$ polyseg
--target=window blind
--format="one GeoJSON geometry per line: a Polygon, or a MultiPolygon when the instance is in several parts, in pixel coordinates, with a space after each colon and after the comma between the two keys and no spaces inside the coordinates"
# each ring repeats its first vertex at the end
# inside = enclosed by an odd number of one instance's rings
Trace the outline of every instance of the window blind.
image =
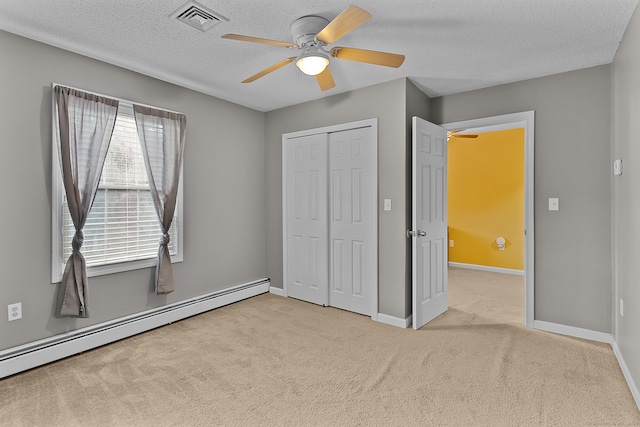
{"type": "MultiPolygon", "coordinates": [[[[159,242],[162,234],[152,199],[131,105],[120,103],[114,130],[96,196],[84,227],[84,243],[81,250],[89,267],[152,258],[157,256],[159,242]]],[[[65,196],[63,203],[63,260],[67,260],[72,251],[71,242],[75,231],[68,209],[65,196]]],[[[169,233],[170,237],[169,251],[172,255],[176,254],[178,241],[175,217],[169,233]]]]}

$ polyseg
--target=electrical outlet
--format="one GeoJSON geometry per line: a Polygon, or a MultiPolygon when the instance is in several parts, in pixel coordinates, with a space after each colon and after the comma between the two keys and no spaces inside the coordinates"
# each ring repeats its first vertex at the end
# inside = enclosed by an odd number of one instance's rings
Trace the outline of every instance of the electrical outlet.
{"type": "Polygon", "coordinates": [[[620,298],[619,303],[619,312],[621,317],[625,316],[624,315],[624,303],[622,298],[620,298]]]}
{"type": "Polygon", "coordinates": [[[22,318],[22,308],[21,303],[14,303],[16,304],[12,304],[8,305],[8,320],[11,321],[17,320],[22,318]]]}
{"type": "Polygon", "coordinates": [[[449,245],[450,247],[454,247],[454,240],[452,239],[450,240],[449,241],[449,245]]]}

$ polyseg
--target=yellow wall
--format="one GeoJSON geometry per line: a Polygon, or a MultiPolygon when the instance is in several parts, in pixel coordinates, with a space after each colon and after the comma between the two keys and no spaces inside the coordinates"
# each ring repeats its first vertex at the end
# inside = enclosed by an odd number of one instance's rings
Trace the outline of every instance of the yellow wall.
{"type": "Polygon", "coordinates": [[[454,246],[449,248],[449,261],[453,262],[520,270],[524,268],[524,128],[503,131],[484,133],[474,139],[458,138],[450,138],[448,149],[448,209],[449,239],[454,241],[454,246]],[[506,243],[504,251],[499,250],[495,240],[499,236],[505,237],[506,243]]]}

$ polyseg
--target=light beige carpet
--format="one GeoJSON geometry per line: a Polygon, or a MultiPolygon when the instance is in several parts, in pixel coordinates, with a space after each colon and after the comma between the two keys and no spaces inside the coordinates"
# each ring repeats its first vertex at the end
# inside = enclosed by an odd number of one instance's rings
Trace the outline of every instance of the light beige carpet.
{"type": "Polygon", "coordinates": [[[610,346],[523,328],[522,278],[454,269],[450,271],[450,311],[417,332],[379,324],[364,316],[266,294],[204,314],[0,381],[0,426],[131,426],[298,425],[447,426],[557,426],[640,425],[640,416],[610,346]]]}

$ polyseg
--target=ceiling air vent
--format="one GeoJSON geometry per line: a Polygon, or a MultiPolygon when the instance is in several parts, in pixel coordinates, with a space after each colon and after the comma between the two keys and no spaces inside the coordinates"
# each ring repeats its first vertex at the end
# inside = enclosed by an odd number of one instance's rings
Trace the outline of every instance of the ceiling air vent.
{"type": "Polygon", "coordinates": [[[216,25],[222,22],[228,22],[229,19],[215,12],[192,0],[190,0],[169,16],[174,18],[191,26],[203,32],[207,31],[216,25]]]}

